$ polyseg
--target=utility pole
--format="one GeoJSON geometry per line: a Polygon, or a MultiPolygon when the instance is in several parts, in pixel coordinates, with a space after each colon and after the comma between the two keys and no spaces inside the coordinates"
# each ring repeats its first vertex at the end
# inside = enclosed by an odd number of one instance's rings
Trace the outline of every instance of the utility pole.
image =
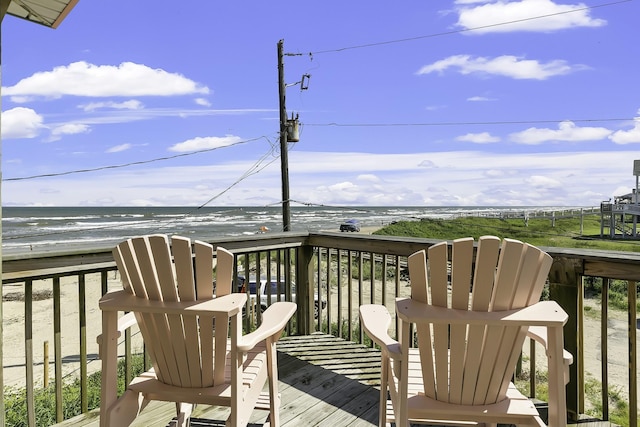
{"type": "Polygon", "coordinates": [[[283,46],[284,40],[280,39],[277,45],[278,59],[279,100],[280,136],[281,177],[282,185],[282,202],[283,224],[283,232],[291,231],[291,221],[289,193],[288,158],[288,142],[287,115],[285,102],[286,94],[286,85],[284,79],[283,46]]]}

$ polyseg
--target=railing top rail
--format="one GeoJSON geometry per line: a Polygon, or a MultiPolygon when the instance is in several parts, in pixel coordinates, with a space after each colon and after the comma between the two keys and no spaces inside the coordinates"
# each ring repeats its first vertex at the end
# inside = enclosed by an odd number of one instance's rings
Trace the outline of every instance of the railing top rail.
{"type": "Polygon", "coordinates": [[[26,280],[34,280],[47,279],[57,277],[61,277],[70,276],[76,274],[87,274],[96,273],[104,271],[111,271],[116,269],[116,265],[114,261],[102,263],[68,266],[52,268],[48,268],[33,270],[27,270],[11,272],[2,274],[2,280],[4,284],[24,282],[26,280]]]}
{"type": "MultiPolygon", "coordinates": [[[[361,234],[348,234],[336,232],[283,232],[260,235],[233,237],[223,237],[207,241],[215,246],[223,246],[235,253],[248,253],[271,250],[278,250],[305,246],[326,247],[334,249],[359,251],[401,256],[407,256],[416,251],[427,248],[441,241],[437,239],[414,238],[401,236],[377,236],[361,234]]],[[[21,256],[13,255],[3,257],[3,283],[16,282],[23,278],[48,277],[109,269],[113,266],[112,248],[95,247],[82,250],[69,250],[58,252],[30,253],[21,256]]],[[[554,257],[576,259],[583,263],[583,271],[590,275],[595,272],[604,277],[632,280],[640,280],[640,253],[619,251],[608,251],[588,249],[545,247],[544,250],[554,257]]]]}

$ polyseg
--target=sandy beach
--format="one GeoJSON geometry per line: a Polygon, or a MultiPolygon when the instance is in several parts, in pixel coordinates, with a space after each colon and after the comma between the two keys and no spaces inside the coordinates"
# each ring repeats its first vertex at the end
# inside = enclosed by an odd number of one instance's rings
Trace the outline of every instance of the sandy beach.
{"type": "MultiPolygon", "coordinates": [[[[4,382],[6,386],[23,386],[25,375],[25,326],[24,293],[23,284],[17,285],[5,285],[3,291],[3,325],[4,329],[3,348],[4,382]]],[[[42,385],[44,381],[45,343],[48,343],[49,363],[49,379],[54,378],[54,326],[52,288],[51,281],[35,281],[33,285],[33,331],[32,342],[34,362],[34,376],[36,385],[42,385]]],[[[61,278],[61,348],[63,377],[69,378],[79,373],[80,337],[80,323],[78,293],[78,281],[76,277],[61,278]]],[[[90,373],[101,369],[101,363],[98,357],[98,348],[95,337],[101,333],[101,315],[97,304],[101,294],[100,273],[86,276],[86,329],[88,361],[87,369],[90,373]]],[[[109,290],[119,289],[121,285],[118,275],[114,272],[108,275],[109,290]]]]}

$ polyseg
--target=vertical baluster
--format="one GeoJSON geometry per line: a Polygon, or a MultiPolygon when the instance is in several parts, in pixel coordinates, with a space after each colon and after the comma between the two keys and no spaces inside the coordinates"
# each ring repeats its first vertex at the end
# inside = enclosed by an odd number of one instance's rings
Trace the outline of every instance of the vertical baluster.
{"type": "Polygon", "coordinates": [[[27,410],[27,426],[35,426],[34,388],[33,357],[33,314],[32,310],[33,284],[32,280],[29,279],[25,281],[24,301],[25,315],[25,372],[26,388],[27,410]]]}
{"type": "MultiPolygon", "coordinates": [[[[395,298],[398,298],[400,295],[400,283],[401,269],[400,258],[397,254],[395,257],[396,272],[395,291],[395,298]]],[[[395,327],[395,337],[399,337],[399,325],[397,321],[398,320],[394,321],[395,327]]],[[[394,308],[394,314],[395,312],[395,306],[394,308]]]]}
{"type": "MultiPolygon", "coordinates": [[[[363,256],[362,252],[358,252],[357,257],[358,255],[358,307],[363,305],[363,271],[364,267],[363,260],[363,256]]],[[[362,344],[364,341],[364,332],[361,324],[360,326],[359,331],[359,338],[358,342],[362,344]]]]}
{"type": "Polygon", "coordinates": [[[85,273],[80,273],[78,277],[78,296],[79,310],[80,352],[80,377],[81,409],[82,413],[88,412],[87,368],[87,358],[86,323],[86,294],[85,273]]]}
{"type": "MultiPolygon", "coordinates": [[[[565,336],[565,349],[571,352],[571,347],[575,344],[574,364],[577,375],[577,384],[580,385],[585,385],[584,364],[584,317],[584,276],[571,278],[576,281],[578,289],[576,290],[575,297],[578,303],[574,306],[577,311],[575,312],[576,324],[574,328],[581,332],[578,335],[575,343],[566,344],[568,340],[565,336]]],[[[578,386],[574,387],[568,387],[567,392],[567,407],[570,414],[574,412],[576,417],[579,414],[584,413],[585,409],[585,394],[583,386],[578,386]],[[577,408],[572,410],[572,403],[577,403],[577,408]]],[[[550,297],[561,303],[563,301],[557,299],[558,293],[554,294],[553,289],[550,285],[550,297]]],[[[571,324],[572,312],[563,305],[563,309],[568,313],[569,317],[568,324],[571,324]]],[[[564,291],[565,299],[568,294],[564,291]]]]}
{"type": "Polygon", "coordinates": [[[255,278],[256,290],[255,299],[252,305],[250,312],[251,321],[257,328],[260,324],[262,319],[260,310],[261,308],[261,288],[260,290],[262,270],[261,265],[261,252],[258,251],[254,253],[255,255],[255,263],[256,267],[255,278]]]}
{"type": "Polygon", "coordinates": [[[529,352],[530,356],[529,367],[530,376],[529,383],[529,398],[536,398],[536,343],[534,339],[529,339],[530,346],[530,350],[529,352]]]}
{"type": "Polygon", "coordinates": [[[347,256],[347,276],[348,308],[349,338],[348,336],[349,341],[353,341],[353,325],[354,327],[353,318],[353,297],[352,274],[352,264],[353,260],[352,255],[352,251],[348,249],[347,256]]]}
{"type": "Polygon", "coordinates": [[[609,420],[609,404],[608,361],[608,315],[609,297],[610,279],[606,278],[602,278],[601,305],[601,355],[602,401],[602,420],[609,420]]]}
{"type": "Polygon", "coordinates": [[[43,356],[43,388],[48,388],[49,384],[49,343],[48,341],[44,341],[43,356]]]}
{"type": "Polygon", "coordinates": [[[124,343],[125,345],[125,384],[129,384],[132,380],[132,356],[131,333],[131,328],[127,328],[125,331],[124,343]]]}
{"type": "MultiPolygon", "coordinates": [[[[342,330],[343,322],[343,318],[342,295],[343,292],[342,287],[342,271],[341,252],[339,248],[336,251],[337,278],[337,315],[338,333],[338,337],[342,338],[343,336],[342,330]]],[[[321,303],[322,302],[318,301],[319,310],[321,310],[321,303]]],[[[330,289],[330,285],[328,283],[328,289],[330,289]]]]}
{"type": "Polygon", "coordinates": [[[150,362],[150,358],[146,348],[146,345],[143,341],[143,371],[145,372],[149,370],[151,366],[150,362]]]}
{"type": "Polygon", "coordinates": [[[60,277],[53,277],[53,307],[54,345],[54,355],[55,377],[55,389],[56,411],[56,422],[63,422],[63,405],[62,382],[62,362],[61,339],[61,298],[60,277]]]}
{"type": "MultiPolygon", "coordinates": [[[[242,272],[244,279],[244,291],[247,295],[247,300],[245,304],[244,315],[244,327],[243,325],[245,331],[251,331],[250,327],[251,323],[250,318],[250,307],[249,282],[250,279],[249,274],[250,273],[249,266],[249,254],[244,254],[242,261],[242,272]]],[[[237,292],[241,292],[242,289],[238,289],[237,292]]]]}
{"type": "MultiPolygon", "coordinates": [[[[373,304],[376,302],[375,299],[376,276],[375,265],[376,263],[375,258],[375,254],[372,252],[369,253],[370,281],[370,303],[373,304]]],[[[372,340],[370,344],[372,348],[376,346],[372,340]]]]}
{"type": "Polygon", "coordinates": [[[101,295],[105,295],[108,291],[108,271],[102,271],[101,274],[101,295]]]}
{"type": "Polygon", "coordinates": [[[629,423],[630,427],[638,427],[637,415],[638,407],[637,402],[638,398],[637,389],[637,305],[637,281],[628,281],[628,302],[629,308],[628,312],[629,330],[629,414],[629,423]]]}
{"type": "MultiPolygon", "coordinates": [[[[321,275],[322,267],[321,269],[322,261],[322,248],[318,247],[316,254],[316,258],[317,262],[316,263],[317,267],[315,273],[315,279],[318,284],[318,292],[320,296],[321,285],[319,285],[321,282],[321,275]]],[[[317,324],[313,329],[316,331],[323,332],[322,320],[322,316],[318,315],[317,324]]]]}
{"type": "Polygon", "coordinates": [[[381,304],[386,307],[386,287],[388,270],[387,259],[387,254],[382,254],[382,275],[381,280],[382,284],[381,291],[382,292],[381,299],[381,304]]]}
{"type": "MultiPolygon", "coordinates": [[[[272,280],[271,265],[271,252],[269,249],[265,254],[266,271],[265,288],[267,299],[267,306],[270,306],[272,302],[275,295],[273,295],[271,284],[272,280]]],[[[276,277],[275,283],[277,283],[276,287],[279,289],[279,277],[276,277]]]]}
{"type": "MultiPolygon", "coordinates": [[[[282,300],[281,299],[281,294],[284,295],[286,291],[287,284],[286,277],[284,279],[285,289],[281,289],[281,283],[283,280],[281,260],[281,251],[277,249],[276,254],[276,272],[278,287],[278,301],[282,300]]],[[[286,299],[286,294],[285,296],[285,301],[286,299]]]]}
{"type": "MultiPolygon", "coordinates": [[[[331,331],[332,321],[332,308],[331,299],[330,284],[329,286],[330,280],[331,261],[330,252],[330,248],[326,248],[326,276],[325,276],[327,287],[327,333],[331,334],[332,330],[331,331]]],[[[321,281],[318,281],[318,290],[320,287],[321,281]]]]}

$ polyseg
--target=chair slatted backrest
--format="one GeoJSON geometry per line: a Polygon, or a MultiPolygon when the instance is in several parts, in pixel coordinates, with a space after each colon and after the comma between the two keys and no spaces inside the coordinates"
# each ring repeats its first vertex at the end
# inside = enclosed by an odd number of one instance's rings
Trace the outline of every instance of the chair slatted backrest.
{"type": "MultiPolygon", "coordinates": [[[[499,311],[527,307],[539,300],[552,260],[549,255],[535,247],[515,240],[506,239],[501,243],[497,236],[480,237],[475,258],[472,238],[459,239],[452,242],[451,259],[446,241],[428,248],[428,269],[426,251],[419,251],[409,257],[412,299],[437,306],[460,310],[487,311],[499,311]]],[[[425,395],[440,401],[464,405],[494,403],[504,398],[526,335],[526,329],[522,327],[509,328],[476,324],[417,324],[416,332],[421,361],[425,395]]]]}
{"type": "MultiPolygon", "coordinates": [[[[122,277],[124,288],[139,298],[166,302],[206,300],[214,298],[213,279],[213,247],[207,243],[196,241],[192,244],[190,239],[182,237],[173,237],[170,242],[166,235],[152,235],[125,240],[114,249],[114,257],[122,277]]],[[[183,314],[135,314],[158,379],[167,384],[183,387],[206,387],[224,383],[225,360],[229,322],[228,316],[216,315],[215,324],[213,316],[205,317],[183,314]]],[[[230,293],[232,275],[233,255],[222,248],[217,249],[216,293],[220,296],[230,293]]]]}

